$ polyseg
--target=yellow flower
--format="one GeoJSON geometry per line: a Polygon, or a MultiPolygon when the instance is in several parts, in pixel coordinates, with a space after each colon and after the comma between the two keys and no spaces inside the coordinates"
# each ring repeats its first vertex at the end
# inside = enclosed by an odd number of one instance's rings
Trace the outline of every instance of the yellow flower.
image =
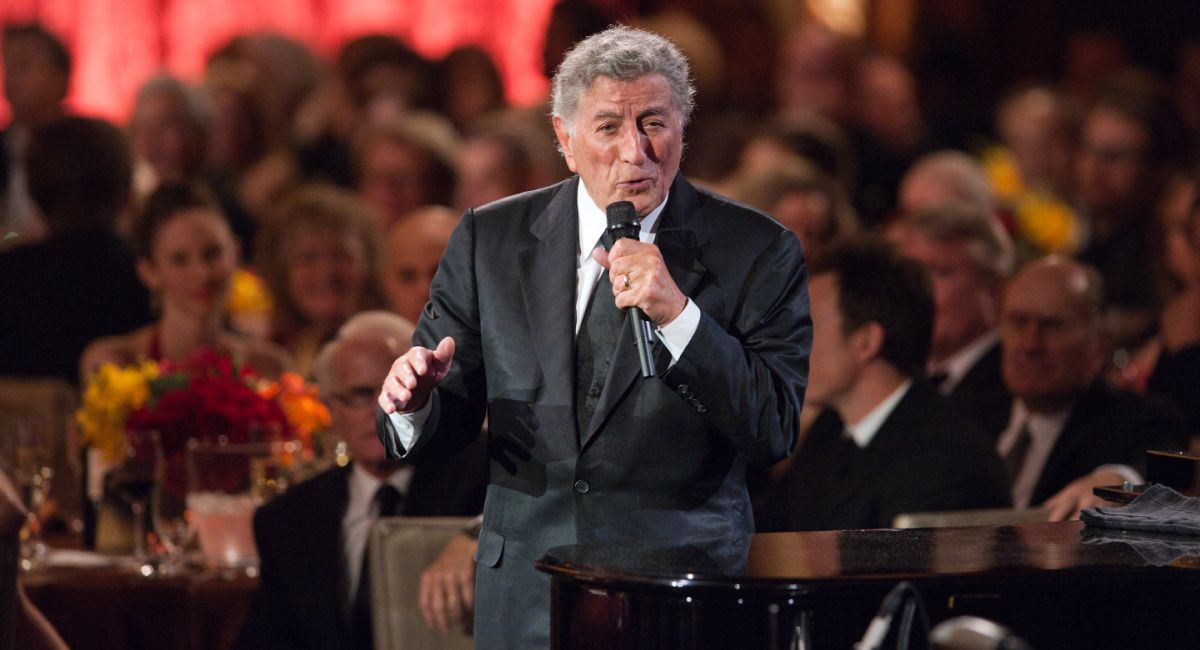
{"type": "Polygon", "coordinates": [[[159,366],[151,360],[140,365],[123,367],[110,363],[104,363],[89,380],[84,393],[82,407],[76,412],[76,420],[79,426],[82,442],[98,449],[106,460],[112,462],[118,457],[124,444],[125,423],[130,413],[146,404],[150,394],[149,382],[159,376],[159,366]]]}
{"type": "Polygon", "coordinates": [[[271,311],[273,304],[271,295],[264,281],[255,273],[243,268],[234,271],[231,282],[231,288],[227,302],[227,309],[232,315],[253,314],[265,314],[271,311]]]}
{"type": "Polygon", "coordinates": [[[1017,232],[1045,253],[1071,254],[1075,252],[1079,244],[1079,227],[1078,220],[1073,210],[1060,200],[1048,195],[1028,191],[1017,201],[1015,212],[1017,232]]]}
{"type": "Polygon", "coordinates": [[[1007,148],[1000,146],[993,146],[985,149],[981,157],[981,161],[991,187],[997,198],[1003,202],[1016,201],[1025,190],[1021,173],[1012,154],[1007,148]]]}

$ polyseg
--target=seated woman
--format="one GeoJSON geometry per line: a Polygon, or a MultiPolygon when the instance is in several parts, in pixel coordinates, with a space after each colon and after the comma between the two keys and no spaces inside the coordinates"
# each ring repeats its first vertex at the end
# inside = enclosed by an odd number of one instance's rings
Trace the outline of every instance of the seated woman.
{"type": "Polygon", "coordinates": [[[204,189],[191,184],[165,184],[148,196],[134,224],[133,237],[139,278],[153,292],[161,317],[150,325],[127,334],[95,340],[87,346],[81,358],[80,371],[85,381],[104,362],[128,365],[147,360],[181,362],[203,347],[216,349],[268,376],[277,376],[292,367],[292,360],[280,346],[239,335],[225,327],[225,306],[232,276],[238,263],[237,245],[226,220],[213,199],[204,189]]]}
{"type": "Polygon", "coordinates": [[[313,185],[298,190],[288,198],[264,225],[257,242],[256,262],[274,297],[271,338],[293,354],[301,375],[308,376],[315,356],[321,345],[333,338],[341,325],[357,312],[381,307],[382,303],[377,282],[379,263],[378,238],[371,209],[352,193],[329,185],[313,185]]]}

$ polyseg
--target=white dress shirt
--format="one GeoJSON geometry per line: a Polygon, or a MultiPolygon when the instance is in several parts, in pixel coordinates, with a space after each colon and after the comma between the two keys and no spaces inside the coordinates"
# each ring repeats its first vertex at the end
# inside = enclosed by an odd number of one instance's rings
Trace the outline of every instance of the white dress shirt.
{"type": "MultiPolygon", "coordinates": [[[[371,528],[379,516],[375,495],[384,482],[362,469],[358,464],[352,464],[348,484],[348,495],[346,509],[341,524],[342,542],[342,562],[348,580],[342,602],[347,612],[353,605],[361,578],[360,574],[371,528]]],[[[413,472],[412,466],[404,465],[388,477],[387,482],[398,490],[401,495],[407,495],[413,472]]]]}
{"type": "MultiPolygon", "coordinates": [[[[575,332],[578,332],[595,288],[604,269],[591,255],[607,226],[607,214],[597,206],[588,194],[581,178],[577,186],[577,209],[579,220],[579,236],[577,266],[577,283],[575,305],[575,332]]],[[[671,355],[671,366],[680,358],[698,327],[702,315],[698,307],[689,297],[685,308],[677,317],[665,326],[654,328],[655,339],[663,344],[671,355]]],[[[421,431],[427,427],[436,428],[436,407],[437,395],[436,390],[422,409],[412,413],[392,413],[389,417],[404,448],[411,449],[418,439],[421,431]]],[[[668,199],[667,198],[642,219],[639,240],[648,244],[655,241],[659,219],[668,199]]]]}
{"type": "Polygon", "coordinates": [[[871,442],[887,419],[912,386],[913,381],[910,379],[905,381],[855,424],[846,424],[846,433],[860,449],[865,449],[871,442]]]}
{"type": "MultiPolygon", "coordinates": [[[[1005,458],[1018,440],[1022,427],[1027,426],[1030,433],[1030,444],[1023,463],[1012,485],[1011,491],[1014,508],[1027,508],[1031,506],[1032,495],[1043,472],[1047,461],[1071,413],[1073,406],[1052,414],[1033,413],[1019,400],[1014,400],[1009,424],[998,440],[996,448],[999,457],[1005,458]]],[[[1141,475],[1130,466],[1118,464],[1106,464],[1095,468],[1094,472],[1111,471],[1121,475],[1125,480],[1138,484],[1143,482],[1141,475]]]]}

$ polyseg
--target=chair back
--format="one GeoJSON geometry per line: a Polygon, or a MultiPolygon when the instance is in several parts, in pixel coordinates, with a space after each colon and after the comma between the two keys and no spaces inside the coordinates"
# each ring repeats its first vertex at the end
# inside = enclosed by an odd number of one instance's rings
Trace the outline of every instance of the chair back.
{"type": "Polygon", "coordinates": [[[421,574],[438,556],[449,540],[467,527],[472,519],[467,517],[389,517],[378,520],[372,529],[368,548],[373,628],[375,647],[396,650],[418,649],[441,650],[471,650],[474,639],[459,632],[444,635],[427,627],[420,613],[418,597],[421,574]]]}

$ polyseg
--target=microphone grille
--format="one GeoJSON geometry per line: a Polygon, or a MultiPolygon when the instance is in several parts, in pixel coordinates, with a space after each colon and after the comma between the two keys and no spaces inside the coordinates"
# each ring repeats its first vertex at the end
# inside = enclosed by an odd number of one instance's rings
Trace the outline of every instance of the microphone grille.
{"type": "Polygon", "coordinates": [[[640,231],[640,224],[634,204],[629,201],[619,201],[608,205],[606,209],[607,225],[607,230],[612,234],[614,239],[629,238],[637,239],[640,231]]]}

